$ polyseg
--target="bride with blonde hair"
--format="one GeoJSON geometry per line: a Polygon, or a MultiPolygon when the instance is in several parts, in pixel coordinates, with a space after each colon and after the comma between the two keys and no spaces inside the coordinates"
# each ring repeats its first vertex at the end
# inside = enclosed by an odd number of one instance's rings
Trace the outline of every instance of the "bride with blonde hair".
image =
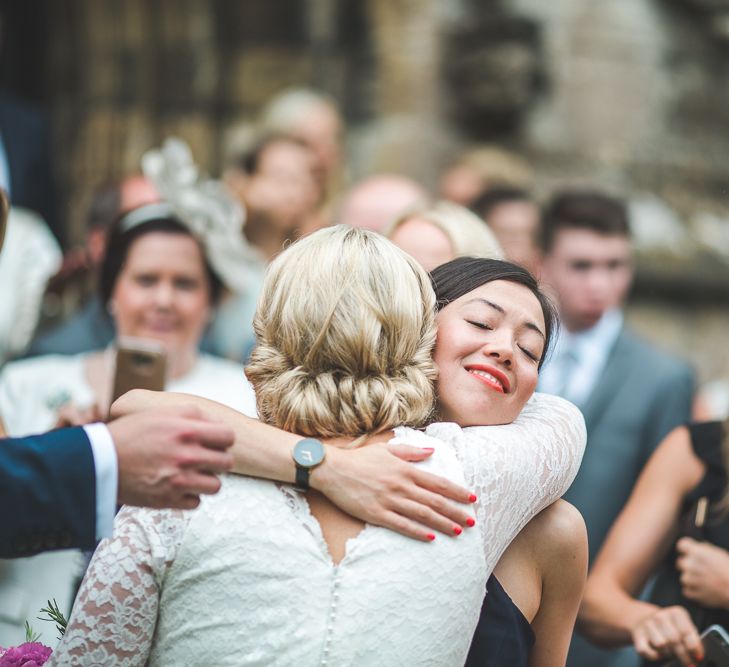
{"type": "MultiPolygon", "coordinates": [[[[540,432],[509,424],[487,448],[478,428],[463,429],[455,424],[431,424],[426,432],[415,430],[431,421],[434,405],[435,298],[426,272],[414,261],[381,236],[358,229],[338,227],[318,231],[287,248],[269,267],[255,321],[258,344],[246,371],[256,392],[257,409],[264,423],[308,436],[295,447],[313,460],[355,442],[362,449],[389,442],[412,444],[434,454],[419,466],[461,486],[476,479],[482,500],[459,538],[415,542],[390,530],[367,524],[339,509],[325,496],[308,487],[311,471],[299,457],[298,487],[249,477],[227,476],[220,493],[192,512],[124,508],[118,517],[113,538],[99,546],[80,591],[66,634],[52,664],[183,664],[456,665],[464,662],[480,609],[485,581],[507,544],[533,515],[562,494],[576,473],[585,440],[584,423],[573,405],[556,398],[530,422],[540,432]]],[[[531,397],[550,331],[543,304],[531,290],[499,279],[516,305],[504,304],[505,324],[495,326],[504,337],[517,326],[520,344],[530,348],[517,360],[503,349],[504,371],[468,398],[469,407],[481,408],[483,394],[501,386],[493,417],[512,421],[531,397]]],[[[453,319],[470,292],[442,309],[453,319]]],[[[440,412],[448,415],[448,405],[441,399],[440,412]]]]}

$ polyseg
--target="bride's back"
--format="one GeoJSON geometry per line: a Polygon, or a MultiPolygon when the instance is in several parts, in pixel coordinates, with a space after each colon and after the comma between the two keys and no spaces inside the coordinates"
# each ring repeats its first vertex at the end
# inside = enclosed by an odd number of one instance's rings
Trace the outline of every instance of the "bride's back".
{"type": "MultiPolygon", "coordinates": [[[[418,264],[380,235],[359,229],[340,226],[319,231],[289,247],[269,266],[254,322],[257,343],[245,372],[255,388],[259,416],[267,423],[301,435],[323,438],[347,436],[349,440],[390,430],[399,425],[422,426],[432,413],[435,370],[431,356],[434,339],[434,297],[429,279],[418,264]]],[[[322,495],[310,490],[307,495],[311,513],[317,518],[335,563],[342,559],[346,542],[361,530],[364,524],[335,507],[322,495]]]]}

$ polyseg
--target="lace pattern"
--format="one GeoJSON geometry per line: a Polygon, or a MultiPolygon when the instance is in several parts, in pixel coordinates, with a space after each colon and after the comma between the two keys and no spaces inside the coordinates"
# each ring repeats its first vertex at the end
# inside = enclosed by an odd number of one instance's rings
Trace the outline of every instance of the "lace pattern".
{"type": "Polygon", "coordinates": [[[578,410],[562,399],[544,396],[531,401],[515,425],[462,429],[453,424],[433,424],[424,433],[404,428],[396,429],[396,440],[436,448],[433,457],[421,465],[477,490],[477,530],[467,530],[457,540],[441,536],[432,543],[420,543],[371,525],[349,541],[344,559],[334,567],[304,497],[273,482],[232,476],[225,479],[221,493],[206,499],[195,512],[157,511],[126,508],[118,515],[114,538],[100,545],[85,579],[65,637],[51,660],[56,665],[357,665],[387,666],[440,665],[447,667],[463,663],[480,610],[486,578],[511,539],[532,516],[563,493],[576,473],[585,443],[584,423],[578,410]]]}

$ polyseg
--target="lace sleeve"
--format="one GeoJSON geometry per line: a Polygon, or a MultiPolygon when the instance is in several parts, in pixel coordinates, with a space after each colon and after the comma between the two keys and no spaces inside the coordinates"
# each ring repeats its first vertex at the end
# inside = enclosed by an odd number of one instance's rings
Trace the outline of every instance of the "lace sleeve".
{"type": "Polygon", "coordinates": [[[479,498],[476,509],[478,524],[483,534],[487,563],[491,568],[495,565],[504,549],[533,516],[565,493],[577,473],[586,442],[586,431],[582,414],[574,405],[559,397],[543,394],[535,394],[515,422],[509,425],[461,428],[454,424],[432,424],[427,430],[428,434],[453,444],[463,464],[467,482],[479,498]]]}
{"type": "Polygon", "coordinates": [[[175,510],[148,510],[124,507],[116,517],[113,537],[101,542],[95,553],[85,576],[71,614],[67,630],[59,645],[52,655],[49,665],[103,665],[111,667],[129,667],[146,664],[149,653],[157,619],[160,585],[165,572],[172,563],[189,521],[190,512],[175,510]]]}

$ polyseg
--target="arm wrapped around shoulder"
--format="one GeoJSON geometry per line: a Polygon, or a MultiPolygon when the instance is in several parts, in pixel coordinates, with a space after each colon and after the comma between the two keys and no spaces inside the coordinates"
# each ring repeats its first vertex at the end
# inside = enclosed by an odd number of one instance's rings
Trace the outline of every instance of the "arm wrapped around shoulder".
{"type": "Polygon", "coordinates": [[[559,397],[543,394],[535,394],[514,423],[505,425],[461,428],[454,424],[433,424],[427,429],[428,434],[440,439],[450,441],[457,451],[463,465],[467,484],[478,495],[477,514],[478,523],[485,532],[485,543],[487,562],[494,566],[504,549],[533,516],[564,494],[574,479],[579,469],[586,442],[586,430],[583,415],[573,404],[559,397]]]}

